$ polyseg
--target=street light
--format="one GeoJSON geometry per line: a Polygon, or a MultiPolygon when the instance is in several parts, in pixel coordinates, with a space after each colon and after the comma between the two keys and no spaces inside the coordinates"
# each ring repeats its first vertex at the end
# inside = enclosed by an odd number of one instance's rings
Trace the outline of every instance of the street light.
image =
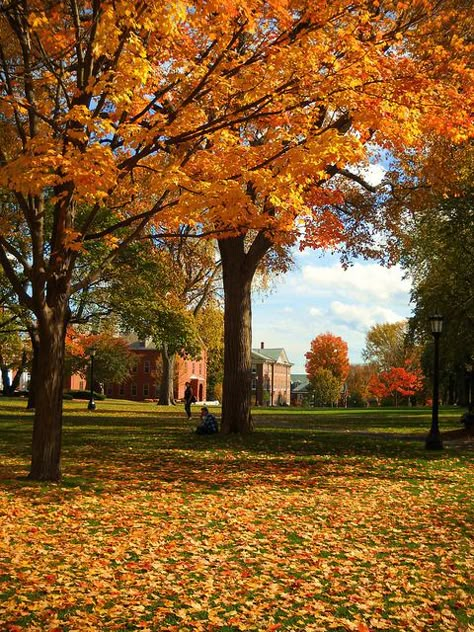
{"type": "Polygon", "coordinates": [[[470,358],[470,362],[466,363],[465,367],[467,375],[468,395],[467,399],[468,407],[468,413],[470,416],[473,412],[473,396],[474,374],[474,366],[473,364],[474,360],[474,356],[470,358]]]}
{"type": "Polygon", "coordinates": [[[434,355],[433,378],[433,390],[432,413],[432,419],[430,431],[426,440],[425,445],[426,449],[435,450],[443,449],[443,445],[439,428],[438,412],[439,408],[439,340],[442,332],[443,324],[443,316],[436,314],[429,318],[430,322],[431,330],[434,340],[434,355]]]}
{"type": "Polygon", "coordinates": [[[89,353],[90,353],[90,397],[88,405],[88,410],[96,410],[96,405],[94,399],[94,393],[93,389],[94,383],[94,358],[96,353],[96,349],[92,348],[89,353]]]}

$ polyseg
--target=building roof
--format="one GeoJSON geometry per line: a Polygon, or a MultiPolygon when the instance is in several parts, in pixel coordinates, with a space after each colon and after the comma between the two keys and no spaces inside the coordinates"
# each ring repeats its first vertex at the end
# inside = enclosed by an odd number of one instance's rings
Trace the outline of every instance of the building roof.
{"type": "Polygon", "coordinates": [[[280,364],[289,366],[293,366],[293,363],[290,362],[286,353],[283,348],[258,348],[256,349],[252,349],[252,359],[259,363],[266,362],[272,364],[280,364]]]}
{"type": "Polygon", "coordinates": [[[137,340],[133,342],[129,343],[128,348],[131,350],[158,350],[155,344],[149,339],[148,339],[144,341],[142,340],[137,340]]]}
{"type": "Polygon", "coordinates": [[[291,382],[297,384],[307,384],[309,381],[307,374],[293,374],[292,372],[291,377],[291,382]]]}
{"type": "Polygon", "coordinates": [[[309,391],[310,390],[310,386],[309,382],[303,383],[298,383],[292,382],[291,387],[291,392],[294,393],[304,393],[309,391]]]}

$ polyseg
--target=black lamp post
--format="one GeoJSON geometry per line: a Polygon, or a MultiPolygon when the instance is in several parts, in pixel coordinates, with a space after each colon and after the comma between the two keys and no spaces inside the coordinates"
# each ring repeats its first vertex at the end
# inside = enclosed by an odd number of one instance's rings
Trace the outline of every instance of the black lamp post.
{"type": "Polygon", "coordinates": [[[93,388],[94,384],[94,359],[96,351],[93,347],[90,351],[90,397],[88,405],[88,410],[96,410],[96,405],[94,399],[94,392],[93,388]]]}
{"type": "Polygon", "coordinates": [[[470,416],[473,412],[473,397],[474,375],[474,357],[471,357],[470,362],[465,365],[468,380],[467,384],[468,388],[468,395],[467,399],[468,407],[468,413],[470,416]]]}
{"type": "Polygon", "coordinates": [[[439,408],[439,340],[442,332],[443,324],[443,316],[436,314],[430,317],[431,332],[434,339],[434,356],[433,379],[432,423],[425,445],[426,449],[435,450],[443,449],[443,445],[439,428],[438,412],[439,408]]]}

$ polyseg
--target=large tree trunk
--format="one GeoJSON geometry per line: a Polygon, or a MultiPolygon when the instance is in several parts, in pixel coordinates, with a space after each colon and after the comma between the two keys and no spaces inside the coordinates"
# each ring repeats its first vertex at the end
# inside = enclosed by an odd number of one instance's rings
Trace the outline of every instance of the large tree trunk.
{"type": "Polygon", "coordinates": [[[68,319],[68,309],[63,299],[60,306],[56,303],[54,311],[45,307],[43,318],[39,319],[39,345],[35,378],[35,413],[33,431],[31,471],[28,477],[34,480],[49,481],[59,481],[61,477],[61,469],[60,465],[61,455],[62,429],[62,399],[64,374],[65,336],[68,319]]]}
{"type": "Polygon", "coordinates": [[[175,405],[174,392],[174,375],[176,354],[169,352],[168,346],[166,343],[162,343],[161,349],[162,367],[162,376],[160,385],[159,404],[162,405],[175,405]]]}
{"type": "Polygon", "coordinates": [[[35,395],[35,390],[37,377],[38,367],[39,347],[40,349],[39,338],[38,333],[36,328],[29,328],[29,333],[32,346],[32,357],[29,388],[28,397],[27,409],[34,409],[36,400],[35,395]]]}
{"type": "Polygon", "coordinates": [[[258,264],[271,246],[271,242],[263,233],[259,233],[249,249],[245,251],[245,237],[241,236],[224,239],[218,242],[221,256],[224,288],[224,370],[222,412],[222,430],[226,433],[249,433],[253,428],[251,412],[251,344],[252,340],[251,319],[251,285],[258,264]]]}

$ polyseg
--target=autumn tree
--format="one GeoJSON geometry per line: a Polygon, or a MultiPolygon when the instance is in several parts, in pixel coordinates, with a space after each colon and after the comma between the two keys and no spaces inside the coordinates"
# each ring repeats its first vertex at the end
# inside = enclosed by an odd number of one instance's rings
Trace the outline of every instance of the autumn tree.
{"type": "Polygon", "coordinates": [[[165,5],[144,0],[79,0],[57,3],[0,0],[0,187],[11,195],[0,217],[0,262],[21,303],[35,315],[38,339],[38,374],[30,478],[42,480],[60,479],[64,346],[72,293],[86,286],[153,222],[169,231],[183,224],[219,233],[226,303],[225,332],[224,428],[231,432],[249,429],[250,321],[249,284],[260,259],[275,242],[292,242],[298,230],[305,232],[303,244],[391,258],[393,243],[372,236],[378,231],[398,227],[397,205],[364,195],[360,165],[376,159],[380,147],[401,157],[394,165],[406,184],[413,175],[414,157],[434,133],[460,141],[467,136],[473,87],[467,60],[469,3],[450,0],[379,1],[283,2],[228,0],[224,3],[172,2],[165,5]],[[109,250],[95,270],[73,283],[73,275],[79,256],[96,241],[108,242],[109,250]],[[244,243],[248,229],[257,231],[252,244],[244,243]],[[231,394],[238,403],[235,409],[226,403],[231,394]]]}
{"type": "Polygon", "coordinates": [[[341,384],[340,379],[333,374],[328,368],[318,368],[310,380],[312,391],[313,404],[316,406],[332,406],[337,403],[341,395],[341,384]]]}
{"type": "Polygon", "coordinates": [[[348,399],[351,406],[367,405],[369,397],[368,385],[372,375],[376,374],[375,368],[367,364],[350,364],[349,371],[347,378],[348,399]]]}
{"type": "Polygon", "coordinates": [[[30,349],[29,340],[25,337],[25,333],[22,329],[18,320],[18,315],[3,308],[0,312],[0,367],[3,395],[9,396],[13,394],[19,385],[23,374],[26,370],[29,363],[31,354],[30,349]],[[14,373],[10,380],[10,372],[14,373]]]}
{"type": "Polygon", "coordinates": [[[349,372],[348,346],[346,342],[340,337],[327,332],[319,335],[314,338],[311,343],[311,350],[305,354],[306,360],[306,372],[310,381],[315,376],[317,371],[321,369],[326,369],[335,377],[339,380],[340,386],[345,381],[349,372]]]}
{"type": "Polygon", "coordinates": [[[440,342],[442,359],[441,373],[442,389],[448,402],[461,402],[467,399],[465,367],[474,355],[474,253],[471,243],[474,232],[474,190],[472,184],[472,175],[474,164],[474,151],[471,146],[449,147],[437,145],[436,150],[443,158],[447,167],[455,172],[459,186],[453,188],[451,179],[443,194],[439,193],[426,196],[424,208],[412,218],[404,238],[403,254],[401,263],[413,279],[411,300],[414,308],[409,322],[411,335],[421,344],[425,343],[426,347],[422,358],[425,374],[431,377],[433,362],[433,350],[432,337],[429,330],[429,316],[440,312],[444,317],[445,324],[440,342]]]}
{"type": "Polygon", "coordinates": [[[130,375],[130,371],[135,364],[136,359],[128,347],[128,341],[111,333],[89,334],[82,334],[69,327],[66,339],[66,357],[65,362],[69,373],[78,373],[94,388],[96,384],[101,384],[125,381],[130,375]],[[90,375],[89,368],[91,349],[95,349],[94,366],[94,385],[90,384],[90,375]]]}
{"type": "Polygon", "coordinates": [[[406,320],[402,320],[394,323],[382,323],[376,324],[370,328],[366,335],[365,347],[362,353],[363,358],[369,363],[374,365],[378,370],[387,370],[393,367],[399,367],[403,366],[411,351],[407,340],[408,328],[408,324],[406,320]]]}
{"type": "Polygon", "coordinates": [[[215,298],[209,301],[203,309],[199,311],[196,317],[199,334],[207,350],[207,399],[221,400],[222,396],[222,388],[224,364],[224,317],[223,310],[218,300],[215,298]]]}
{"type": "Polygon", "coordinates": [[[423,377],[420,370],[409,370],[403,367],[393,367],[389,369],[373,375],[369,381],[368,392],[379,402],[385,398],[391,397],[394,401],[395,406],[398,406],[400,396],[410,398],[423,388],[423,377]]]}

